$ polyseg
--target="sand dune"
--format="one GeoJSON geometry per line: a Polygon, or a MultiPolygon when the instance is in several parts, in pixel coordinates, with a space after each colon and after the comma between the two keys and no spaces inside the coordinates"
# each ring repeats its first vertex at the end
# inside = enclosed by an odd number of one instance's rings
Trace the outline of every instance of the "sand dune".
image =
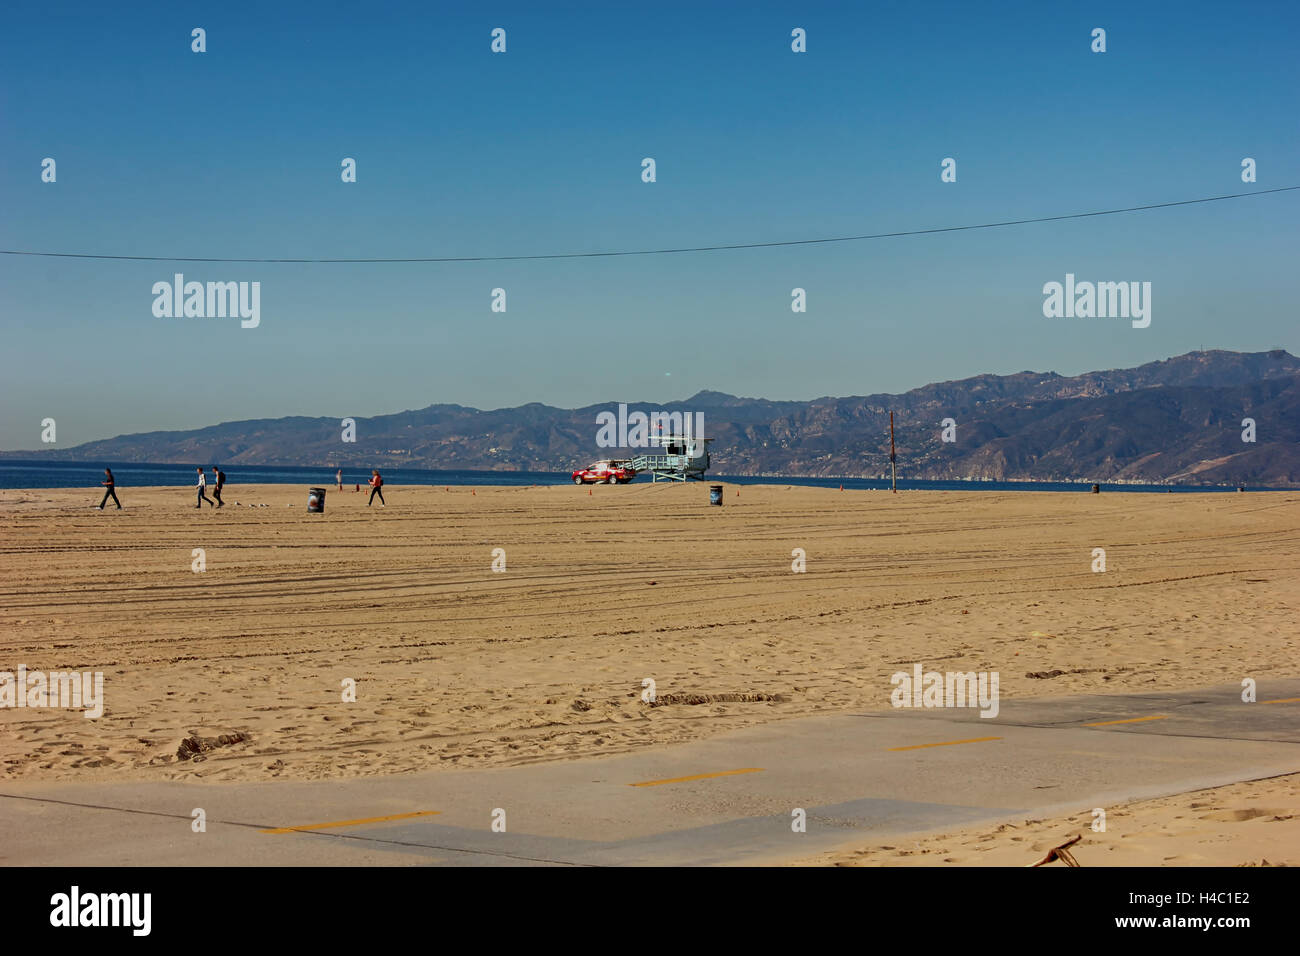
{"type": "Polygon", "coordinates": [[[120,488],[125,510],[98,512],[95,490],[0,491],[0,668],[103,671],[107,709],[98,721],[69,710],[0,709],[0,776],[33,780],[314,778],[531,762],[659,745],[795,715],[889,706],[890,674],[920,661],[928,668],[1000,671],[1002,698],[1193,687],[1300,673],[1296,612],[1300,581],[1300,493],[1183,495],[840,491],[781,486],[727,486],[724,508],[709,507],[707,486],[633,484],[621,487],[387,488],[388,508],[366,508],[364,494],[330,492],[325,515],[306,514],[306,487],[228,485],[224,510],[195,510],[188,490],[120,488]],[[176,756],[182,739],[227,734],[249,737],[183,761],[176,756]],[[681,702],[650,708],[640,700],[644,677],[681,702]],[[343,703],[341,681],[356,680],[357,702],[343,703]],[[790,569],[795,548],[807,552],[807,573],[790,569]],[[1090,571],[1097,547],[1106,550],[1107,572],[1090,571]],[[506,551],[506,571],[491,570],[496,548],[506,551]],[[206,571],[191,570],[195,548],[205,551],[206,571]]]}

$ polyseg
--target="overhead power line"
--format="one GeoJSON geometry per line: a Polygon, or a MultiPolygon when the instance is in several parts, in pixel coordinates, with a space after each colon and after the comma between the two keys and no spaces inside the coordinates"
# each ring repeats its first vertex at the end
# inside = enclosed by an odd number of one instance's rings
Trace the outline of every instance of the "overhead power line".
{"type": "Polygon", "coordinates": [[[926,229],[921,229],[853,236],[651,249],[496,256],[412,257],[392,258],[258,258],[122,255],[46,252],[22,250],[0,250],[2,255],[108,260],[220,263],[352,264],[381,263],[440,263],[517,261],[661,255],[838,243],[946,233],[1105,216],[1205,203],[1299,190],[1299,185],[1257,191],[1072,214],[926,229]]]}

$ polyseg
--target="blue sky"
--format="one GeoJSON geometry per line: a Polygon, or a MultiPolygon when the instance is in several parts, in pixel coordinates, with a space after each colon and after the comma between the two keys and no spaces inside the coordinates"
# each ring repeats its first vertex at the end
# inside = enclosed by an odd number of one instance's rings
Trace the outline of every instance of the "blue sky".
{"type": "MultiPolygon", "coordinates": [[[[492,256],[782,240],[930,228],[1187,199],[1299,184],[1300,9],[1295,4],[1109,3],[941,4],[507,4],[207,5],[172,4],[7,6],[0,20],[0,248],[101,254],[242,257],[492,256]],[[957,159],[957,183],[939,181],[942,158],[957,159]],[[507,53],[490,53],[492,28],[507,30],[507,53]],[[1107,29],[1107,53],[1090,52],[1092,28],[1107,29]],[[357,183],[340,182],[342,158],[357,159],[357,183]],[[207,53],[191,53],[191,28],[207,30],[207,53]],[[792,28],[806,29],[808,53],[790,52],[792,28]],[[40,182],[42,158],[57,160],[57,183],[40,182]],[[1240,161],[1257,160],[1258,183],[1242,183],[1240,161]],[[641,182],[641,159],[656,159],[657,183],[641,182]]],[[[1298,350],[1294,284],[1300,192],[1100,218],[890,240],[654,257],[428,264],[184,264],[0,256],[0,449],[39,447],[40,419],[55,417],[60,447],[115,434],[293,414],[363,417],[446,401],[489,409],[535,401],[567,407],[603,402],[680,400],[704,388],[781,400],[895,391],[974,374],[1125,367],[1201,348],[1298,350]],[[151,286],[178,271],[191,281],[261,281],[261,326],[243,330],[237,320],[155,318],[151,286]],[[1082,280],[1152,282],[1152,322],[1044,318],[1042,286],[1070,272],[1082,280]],[[791,288],[807,289],[808,312],[791,313],[791,288]],[[494,287],[507,290],[507,312],[489,311],[494,287]]]]}

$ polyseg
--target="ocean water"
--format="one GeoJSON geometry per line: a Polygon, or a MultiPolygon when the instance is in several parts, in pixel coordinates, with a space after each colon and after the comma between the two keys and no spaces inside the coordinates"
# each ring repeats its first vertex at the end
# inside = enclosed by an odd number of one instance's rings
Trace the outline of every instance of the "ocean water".
{"type": "MultiPolygon", "coordinates": [[[[29,488],[99,488],[105,465],[112,468],[118,487],[162,486],[191,487],[196,481],[195,465],[177,464],[46,461],[0,459],[0,489],[29,488]]],[[[571,484],[570,472],[525,472],[383,468],[381,472],[387,485],[481,485],[518,486],[571,484]]],[[[246,484],[291,484],[334,487],[334,469],[313,467],[221,465],[230,487],[246,484]]],[[[900,490],[971,490],[1089,492],[1092,483],[971,481],[935,481],[899,479],[900,490]]],[[[711,481],[735,484],[765,484],[860,489],[889,489],[889,479],[784,477],[778,476],[731,476],[709,475],[711,481]]],[[[1102,483],[1102,490],[1137,492],[1215,492],[1236,491],[1234,486],[1217,486],[1102,483]]],[[[370,479],[369,469],[343,468],[344,486],[364,484],[370,479]]],[[[639,475],[633,482],[650,482],[649,474],[639,475]]]]}

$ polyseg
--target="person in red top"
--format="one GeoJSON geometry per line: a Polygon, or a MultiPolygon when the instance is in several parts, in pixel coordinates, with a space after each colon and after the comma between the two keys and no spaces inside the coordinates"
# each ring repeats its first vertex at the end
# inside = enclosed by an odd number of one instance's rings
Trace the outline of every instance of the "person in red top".
{"type": "Polygon", "coordinates": [[[377,470],[372,470],[372,477],[369,482],[369,484],[372,490],[368,502],[368,506],[373,503],[373,499],[377,493],[380,498],[381,502],[381,508],[386,506],[381,489],[383,484],[383,480],[377,470]]]}
{"type": "Polygon", "coordinates": [[[106,487],[105,493],[98,510],[103,510],[105,504],[109,498],[111,496],[120,511],[121,506],[115,492],[115,481],[110,468],[105,468],[106,479],[100,483],[106,487]]]}

